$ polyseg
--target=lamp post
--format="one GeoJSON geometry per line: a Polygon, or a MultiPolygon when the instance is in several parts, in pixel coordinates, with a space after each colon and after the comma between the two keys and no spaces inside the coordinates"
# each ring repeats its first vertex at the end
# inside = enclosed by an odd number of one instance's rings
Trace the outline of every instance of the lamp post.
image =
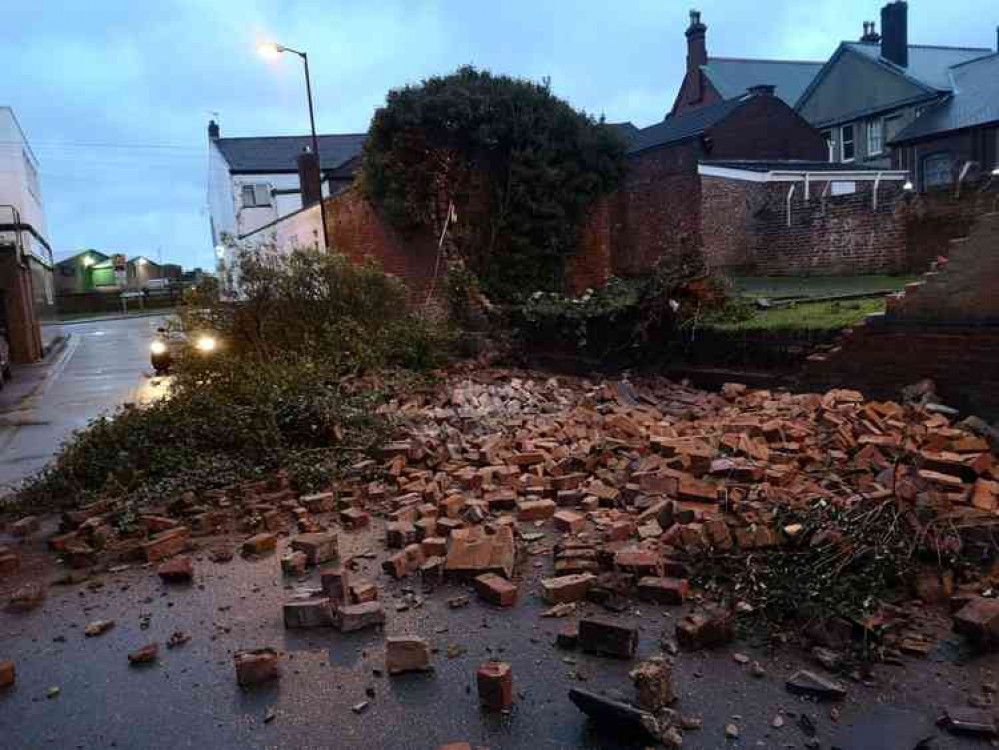
{"type": "Polygon", "coordinates": [[[313,101],[311,89],[311,83],[307,53],[290,48],[273,42],[264,42],[259,47],[259,51],[265,58],[276,59],[282,52],[289,52],[299,56],[303,61],[310,121],[312,150],[315,155],[319,169],[320,181],[319,202],[320,206],[321,234],[322,246],[324,250],[328,250],[326,220],[326,211],[322,191],[322,177],[321,158],[315,126],[313,101]]]}

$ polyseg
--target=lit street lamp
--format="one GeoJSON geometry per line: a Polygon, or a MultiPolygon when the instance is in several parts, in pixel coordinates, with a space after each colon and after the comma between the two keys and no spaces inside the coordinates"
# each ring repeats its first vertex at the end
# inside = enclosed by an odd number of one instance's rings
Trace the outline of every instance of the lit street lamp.
{"type": "Polygon", "coordinates": [[[321,231],[322,245],[324,249],[328,250],[326,227],[326,212],[322,192],[322,177],[321,158],[315,126],[313,101],[312,97],[308,58],[306,53],[272,42],[264,42],[259,45],[258,50],[263,57],[270,60],[275,60],[284,52],[289,52],[297,55],[303,60],[307,94],[311,131],[312,150],[315,155],[319,169],[320,179],[319,201],[320,207],[321,231]]]}

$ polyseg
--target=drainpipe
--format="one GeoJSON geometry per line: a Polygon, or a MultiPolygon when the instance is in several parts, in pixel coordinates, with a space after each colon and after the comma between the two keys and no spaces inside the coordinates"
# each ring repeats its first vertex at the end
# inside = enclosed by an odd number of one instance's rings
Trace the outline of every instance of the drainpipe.
{"type": "Polygon", "coordinates": [[[787,206],[787,226],[791,228],[792,222],[792,217],[791,210],[792,198],[796,188],[796,184],[792,183],[788,191],[786,200],[787,206]]]}
{"type": "Polygon", "coordinates": [[[878,206],[878,190],[879,186],[882,176],[882,172],[879,171],[876,176],[873,187],[873,195],[872,199],[873,203],[873,211],[876,213],[878,206]]]}
{"type": "Polygon", "coordinates": [[[977,162],[969,160],[964,163],[964,164],[959,175],[955,189],[955,197],[960,198],[962,184],[971,168],[973,165],[977,165],[977,162]]]}
{"type": "Polygon", "coordinates": [[[804,174],[804,198],[807,203],[810,198],[810,173],[806,172],[804,174]]]}

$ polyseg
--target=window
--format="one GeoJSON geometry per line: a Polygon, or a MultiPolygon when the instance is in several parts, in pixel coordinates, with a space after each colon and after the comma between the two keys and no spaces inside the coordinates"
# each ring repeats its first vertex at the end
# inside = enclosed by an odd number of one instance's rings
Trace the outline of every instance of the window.
{"type": "Polygon", "coordinates": [[[856,192],[856,183],[851,181],[837,181],[831,183],[831,194],[834,196],[852,194],[856,192]]]}
{"type": "Polygon", "coordinates": [[[823,131],[821,134],[826,144],[827,150],[827,160],[830,162],[835,162],[835,145],[833,140],[832,131],[823,131]]]}
{"type": "Polygon", "coordinates": [[[875,118],[867,121],[867,156],[873,156],[880,155],[884,149],[884,118],[875,118]]]}
{"type": "Polygon", "coordinates": [[[852,161],[855,155],[854,146],[854,126],[850,124],[841,127],[841,161],[845,162],[852,161]]]}
{"type": "Polygon", "coordinates": [[[264,184],[246,184],[242,186],[242,203],[243,207],[267,207],[271,205],[271,195],[268,185],[264,184]]]}
{"type": "Polygon", "coordinates": [[[923,161],[923,186],[927,188],[951,184],[953,180],[953,156],[948,152],[941,152],[926,156],[923,161]]]}

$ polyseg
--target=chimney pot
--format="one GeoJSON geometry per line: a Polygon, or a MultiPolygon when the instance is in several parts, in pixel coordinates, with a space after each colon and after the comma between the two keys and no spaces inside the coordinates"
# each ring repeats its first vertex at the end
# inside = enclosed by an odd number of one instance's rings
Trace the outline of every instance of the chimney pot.
{"type": "Polygon", "coordinates": [[[758,84],[747,88],[747,90],[750,95],[757,96],[775,96],[775,86],[768,84],[758,84]]]}
{"type": "Polygon", "coordinates": [[[220,138],[220,128],[217,122],[213,118],[208,125],[208,135],[210,139],[214,140],[220,138]]]}

